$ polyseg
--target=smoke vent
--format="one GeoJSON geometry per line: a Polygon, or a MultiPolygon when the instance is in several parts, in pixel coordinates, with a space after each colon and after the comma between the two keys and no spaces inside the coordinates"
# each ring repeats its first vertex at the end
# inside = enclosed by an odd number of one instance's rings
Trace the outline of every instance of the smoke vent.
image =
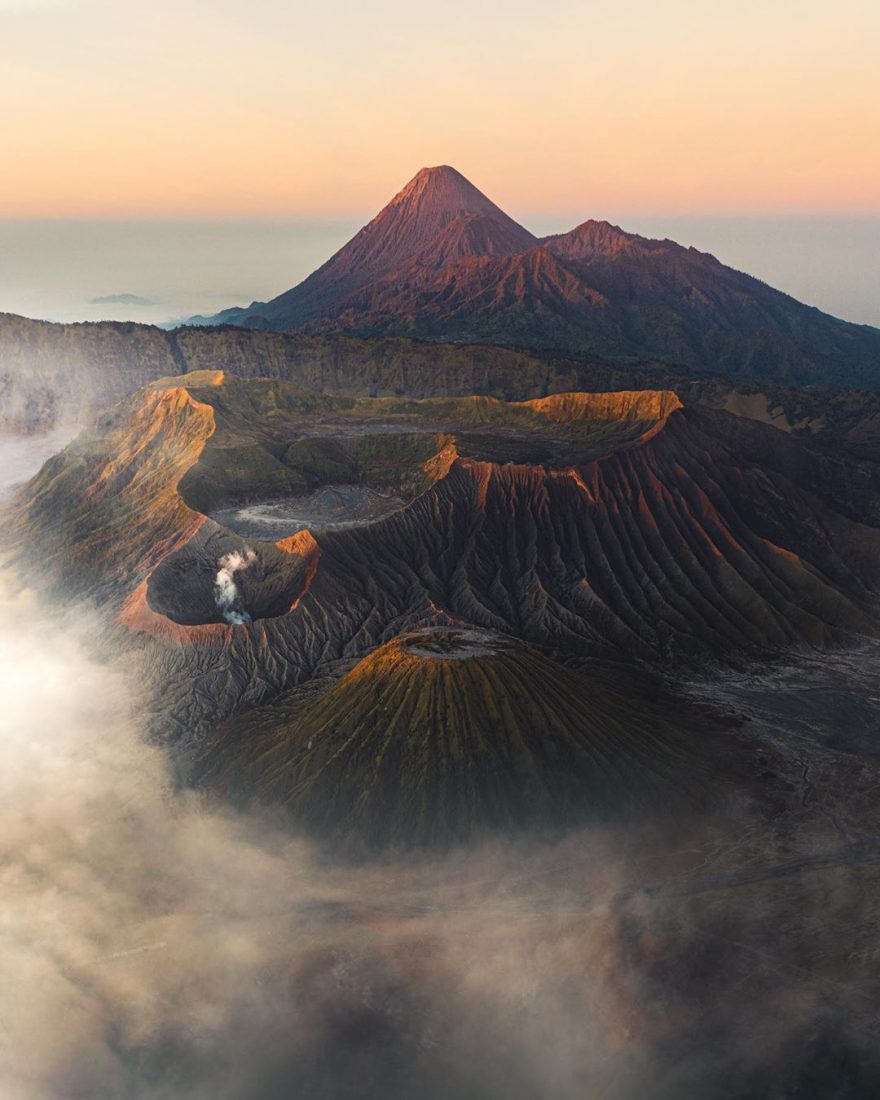
{"type": "Polygon", "coordinates": [[[305,574],[304,559],[296,554],[285,553],[272,543],[246,542],[212,524],[213,531],[201,532],[185,546],[164,560],[150,577],[147,589],[147,602],[151,609],[178,624],[190,626],[218,623],[237,625],[285,614],[302,590],[305,574]]]}

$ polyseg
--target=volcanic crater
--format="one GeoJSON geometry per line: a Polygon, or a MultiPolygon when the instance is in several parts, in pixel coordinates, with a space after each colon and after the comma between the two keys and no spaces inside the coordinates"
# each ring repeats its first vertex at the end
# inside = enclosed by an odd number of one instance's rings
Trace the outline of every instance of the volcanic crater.
{"type": "Polygon", "coordinates": [[[880,546],[880,473],[871,463],[830,455],[774,429],[718,411],[687,408],[669,391],[571,393],[511,404],[485,397],[424,399],[328,397],[274,380],[242,380],[215,372],[163,380],[123,401],[46,466],[12,501],[21,562],[26,569],[34,543],[56,581],[109,605],[125,637],[150,636],[163,642],[162,675],[197,687],[160,696],[156,721],[190,742],[242,708],[269,701],[408,631],[424,627],[487,630],[582,659],[597,657],[659,665],[739,660],[791,648],[832,645],[874,632],[880,546]]]}
{"type": "Polygon", "coordinates": [[[215,524],[202,525],[197,535],[160,562],[147,580],[146,599],[151,610],[179,625],[236,624],[280,616],[288,612],[303,588],[306,570],[300,558],[279,548],[275,543],[242,539],[215,524]]]}
{"type": "Polygon", "coordinates": [[[178,625],[244,624],[285,615],[303,593],[309,567],[288,540],[306,530],[316,537],[375,524],[403,510],[448,473],[453,462],[564,469],[639,442],[678,404],[671,394],[618,394],[616,403],[604,395],[567,395],[510,405],[488,398],[415,402],[390,399],[328,402],[315,408],[293,387],[254,383],[245,389],[230,380],[211,378],[211,386],[203,392],[218,419],[197,460],[185,471],[176,488],[181,502],[201,516],[197,533],[159,561],[147,578],[145,597],[148,609],[178,625]],[[271,415],[259,427],[251,418],[251,405],[271,415]],[[284,414],[272,423],[280,405],[284,414]]]}

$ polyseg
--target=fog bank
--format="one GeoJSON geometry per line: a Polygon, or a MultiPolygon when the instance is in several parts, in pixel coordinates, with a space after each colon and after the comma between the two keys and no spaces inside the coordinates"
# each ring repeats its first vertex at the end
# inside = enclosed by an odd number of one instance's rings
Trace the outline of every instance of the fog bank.
{"type": "Polygon", "coordinates": [[[658,1100],[872,1095],[867,1052],[876,987],[874,871],[842,867],[821,877],[789,874],[779,840],[714,824],[701,836],[584,832],[555,844],[486,844],[442,858],[343,866],[269,823],[234,815],[172,787],[163,753],[140,737],[137,694],[121,673],[89,652],[89,615],[49,611],[7,585],[0,606],[0,685],[5,703],[0,758],[0,1089],[3,1099],[269,1100],[278,1097],[522,1100],[658,1100]],[[742,870],[769,867],[755,885],[742,870]],[[815,1091],[843,1081],[847,1091],[815,1091]]]}

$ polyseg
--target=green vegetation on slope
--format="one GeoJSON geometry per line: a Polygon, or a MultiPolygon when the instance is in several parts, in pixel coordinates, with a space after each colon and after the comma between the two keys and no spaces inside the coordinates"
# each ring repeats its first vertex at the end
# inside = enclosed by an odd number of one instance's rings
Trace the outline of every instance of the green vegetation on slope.
{"type": "Polygon", "coordinates": [[[713,767],[704,743],[683,728],[682,719],[640,696],[622,693],[597,677],[573,671],[516,640],[481,631],[446,629],[402,635],[370,654],[342,679],[284,719],[276,707],[244,714],[221,729],[196,768],[200,781],[245,800],[283,805],[303,826],[358,847],[456,842],[484,828],[555,827],[566,823],[642,813],[658,806],[684,808],[698,802],[712,783],[713,767]]]}

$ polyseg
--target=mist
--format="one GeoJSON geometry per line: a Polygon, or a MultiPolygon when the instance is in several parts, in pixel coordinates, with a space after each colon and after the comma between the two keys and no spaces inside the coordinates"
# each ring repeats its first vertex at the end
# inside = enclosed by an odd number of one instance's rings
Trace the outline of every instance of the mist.
{"type": "MultiPolygon", "coordinates": [[[[552,948],[549,929],[536,937],[523,901],[504,886],[505,856],[494,848],[418,865],[406,861],[361,867],[333,864],[271,824],[220,812],[194,794],[174,790],[162,751],[143,742],[137,726],[138,697],[123,675],[88,652],[87,639],[94,626],[80,610],[69,621],[44,611],[30,593],[5,591],[1,600],[0,675],[5,708],[0,764],[0,956],[4,978],[0,998],[2,1096],[10,1100],[58,1097],[256,1097],[295,1094],[321,1096],[510,1094],[535,1095],[521,1078],[525,1071],[533,1084],[561,1074],[559,1095],[575,1095],[598,1074],[592,1063],[571,1073],[558,1063],[560,1037],[546,988],[561,980],[560,963],[582,949],[569,939],[552,948]],[[527,1023],[536,1030],[529,1045],[509,1028],[527,1023]],[[514,1076],[496,1060],[503,1055],[520,1063],[514,1076]]],[[[576,997],[600,996],[603,978],[599,972],[576,997]]],[[[566,1040],[584,1044],[582,1017],[566,1040]]]]}
{"type": "MultiPolygon", "coordinates": [[[[52,221],[0,219],[0,311],[56,321],[126,320],[163,324],[271,298],[299,282],[337,250],[376,212],[367,209],[358,215],[334,220],[318,219],[195,221],[52,221]]],[[[880,221],[876,214],[795,216],[785,215],[667,215],[599,206],[586,195],[581,207],[560,213],[511,209],[516,219],[539,235],[568,231],[588,217],[610,220],[627,230],[648,236],[667,237],[715,254],[721,261],[764,280],[804,302],[851,321],[880,326],[880,307],[876,294],[880,221]]]]}
{"type": "Polygon", "coordinates": [[[5,1100],[84,1098],[260,1100],[277,1097],[558,1098],[562,1100],[864,1096],[876,987],[876,868],[787,876],[793,840],[737,822],[675,823],[664,834],[642,828],[583,831],[558,840],[489,840],[442,857],[402,856],[356,865],[338,861],[268,818],[234,813],[174,786],[163,750],[144,741],[138,719],[145,703],[126,674],[91,650],[96,624],[82,608],[48,609],[6,578],[0,603],[0,688],[5,703],[0,758],[0,1091],[5,1100]],[[821,1092],[825,1063],[850,1091],[821,1092]]]}
{"type": "MultiPolygon", "coordinates": [[[[645,1100],[829,1100],[877,1096],[876,1006],[880,997],[880,850],[872,801],[876,768],[811,772],[825,797],[813,807],[798,795],[769,817],[748,806],[732,817],[578,831],[563,837],[491,837],[445,855],[397,854],[365,863],[344,862],[268,815],[238,813],[174,783],[172,761],[145,737],[141,722],[149,706],[136,665],[102,652],[100,621],[88,608],[46,603],[0,571],[0,994],[0,1095],[5,1100],[269,1100],[290,1096],[330,1100],[645,1100]]],[[[45,441],[15,441],[0,447],[0,485],[28,476],[45,457],[45,441]]]]}
{"type": "Polygon", "coordinates": [[[23,482],[33,475],[49,457],[61,450],[77,433],[78,429],[76,425],[66,424],[42,434],[13,436],[0,434],[0,502],[15,485],[23,482]]]}

